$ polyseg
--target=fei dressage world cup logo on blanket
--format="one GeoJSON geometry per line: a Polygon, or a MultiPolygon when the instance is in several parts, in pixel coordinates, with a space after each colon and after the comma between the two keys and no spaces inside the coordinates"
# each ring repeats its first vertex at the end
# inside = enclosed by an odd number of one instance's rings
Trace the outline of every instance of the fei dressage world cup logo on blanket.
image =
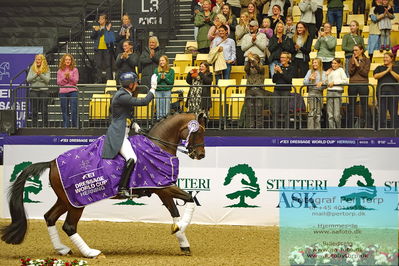
{"type": "MultiPolygon", "coordinates": [[[[23,202],[26,203],[41,203],[40,201],[36,201],[31,199],[29,194],[35,194],[35,195],[39,194],[42,190],[42,183],[39,175],[35,175],[37,176],[30,176],[27,180],[24,189],[24,193],[23,202]]],[[[27,162],[23,162],[14,166],[13,171],[11,175],[10,182],[15,182],[19,174],[26,168],[31,165],[32,165],[32,162],[28,161],[27,162]]]]}

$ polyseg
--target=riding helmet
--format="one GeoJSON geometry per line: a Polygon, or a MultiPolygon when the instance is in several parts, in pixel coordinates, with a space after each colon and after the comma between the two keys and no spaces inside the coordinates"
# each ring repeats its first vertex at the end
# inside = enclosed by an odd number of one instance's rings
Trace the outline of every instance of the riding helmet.
{"type": "Polygon", "coordinates": [[[124,72],[126,73],[122,73],[120,77],[120,81],[121,85],[125,88],[128,88],[131,83],[134,83],[138,81],[138,78],[136,73],[132,72],[124,72]]]}

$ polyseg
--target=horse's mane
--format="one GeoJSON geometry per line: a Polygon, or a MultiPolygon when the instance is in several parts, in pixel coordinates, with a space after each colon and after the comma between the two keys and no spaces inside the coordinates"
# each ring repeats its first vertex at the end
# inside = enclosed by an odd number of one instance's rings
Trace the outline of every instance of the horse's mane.
{"type": "Polygon", "coordinates": [[[185,112],[183,113],[179,113],[169,114],[165,117],[164,117],[159,121],[153,125],[149,131],[150,134],[151,132],[152,131],[158,129],[159,131],[159,128],[165,126],[166,121],[170,120],[176,117],[177,116],[184,114],[196,114],[193,112],[185,112]]]}

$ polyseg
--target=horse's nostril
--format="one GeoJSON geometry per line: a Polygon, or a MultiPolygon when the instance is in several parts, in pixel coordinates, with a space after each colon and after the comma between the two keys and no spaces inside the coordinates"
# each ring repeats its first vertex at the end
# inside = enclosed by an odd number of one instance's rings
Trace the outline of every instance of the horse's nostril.
{"type": "Polygon", "coordinates": [[[203,159],[205,156],[206,155],[202,153],[198,155],[198,159],[203,159]]]}

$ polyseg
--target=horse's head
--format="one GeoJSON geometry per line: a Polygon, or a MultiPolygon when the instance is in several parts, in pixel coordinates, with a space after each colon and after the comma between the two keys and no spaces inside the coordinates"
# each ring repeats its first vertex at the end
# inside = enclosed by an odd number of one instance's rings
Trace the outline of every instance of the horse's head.
{"type": "Polygon", "coordinates": [[[187,141],[186,145],[188,152],[189,157],[193,159],[197,159],[199,160],[205,158],[205,150],[204,141],[205,129],[206,121],[207,117],[205,113],[202,113],[195,115],[195,120],[189,120],[182,130],[181,135],[181,139],[185,139],[187,141]]]}

